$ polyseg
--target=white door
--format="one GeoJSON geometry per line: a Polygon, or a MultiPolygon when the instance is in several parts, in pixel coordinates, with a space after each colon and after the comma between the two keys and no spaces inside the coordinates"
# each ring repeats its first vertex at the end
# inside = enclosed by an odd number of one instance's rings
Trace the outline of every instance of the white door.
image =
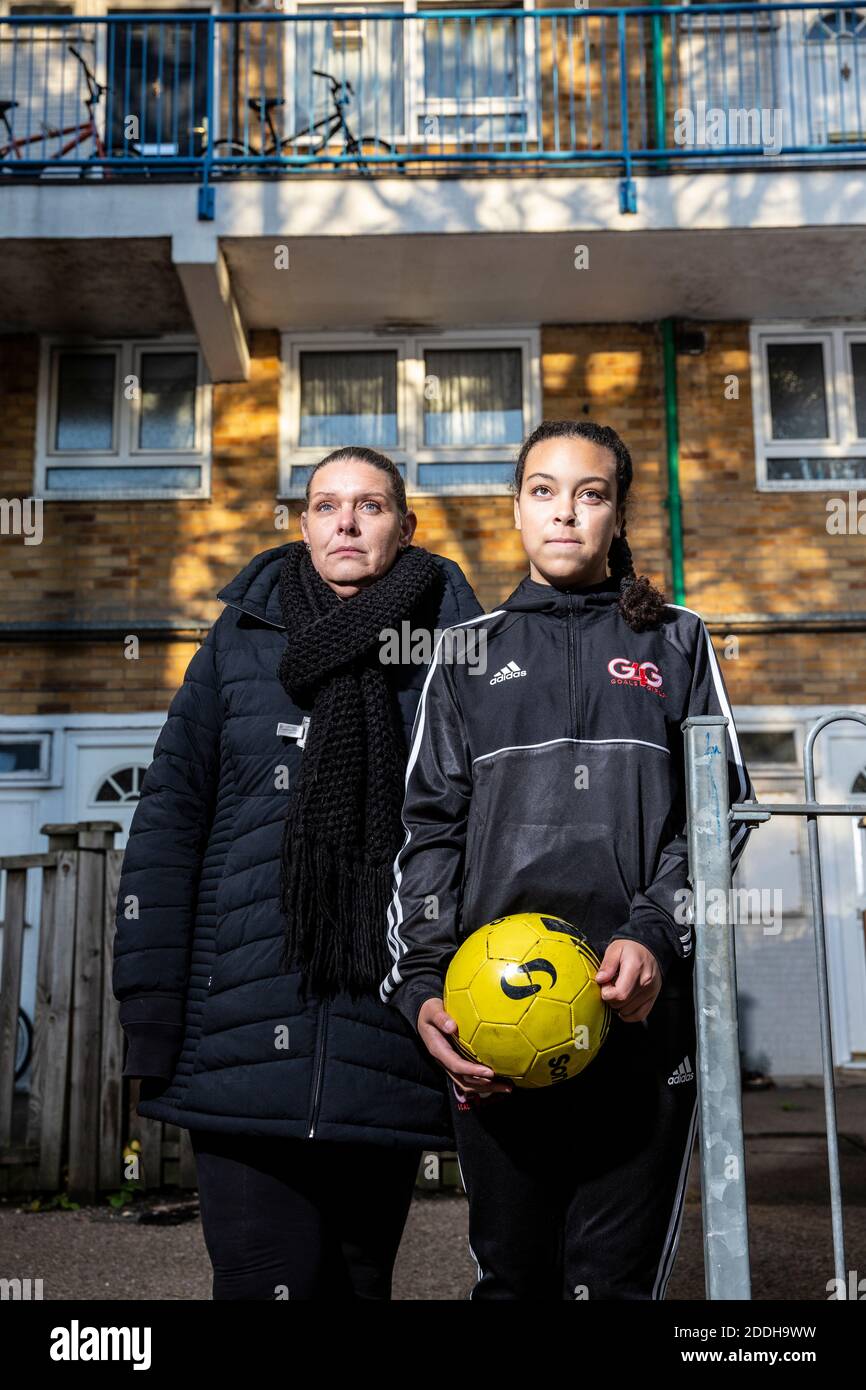
{"type": "Polygon", "coordinates": [[[125,848],[131,820],[138,800],[140,784],[146,769],[152,759],[158,728],[127,729],[73,730],[68,733],[66,755],[66,821],[106,820],[119,822],[121,828],[114,840],[115,848],[125,848]]]}
{"type": "MultiPolygon", "coordinates": [[[[866,831],[857,824],[862,817],[832,817],[819,819],[824,887],[824,904],[831,1000],[831,1020],[834,1044],[835,1063],[855,1062],[866,1066],[866,831]]],[[[816,770],[822,770],[817,795],[821,801],[861,803],[866,818],[866,726],[853,721],[831,725],[819,735],[816,747],[816,770]]]]}
{"type": "Polygon", "coordinates": [[[780,11],[777,62],[786,129],[786,144],[834,145],[844,141],[863,141],[866,122],[866,7],[852,7],[825,11],[814,9],[780,11]]]}

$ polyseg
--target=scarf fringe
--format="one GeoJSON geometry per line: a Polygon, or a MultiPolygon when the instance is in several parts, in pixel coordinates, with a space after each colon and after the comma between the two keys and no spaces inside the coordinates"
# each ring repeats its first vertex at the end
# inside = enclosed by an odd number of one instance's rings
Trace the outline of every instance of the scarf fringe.
{"type": "Polygon", "coordinates": [[[291,839],[291,825],[287,822],[286,835],[291,841],[282,859],[281,890],[282,908],[286,924],[280,966],[285,973],[297,968],[316,996],[328,996],[343,991],[355,998],[377,990],[393,964],[386,937],[388,912],[393,890],[392,864],[372,865],[351,856],[334,844],[291,839]],[[361,930],[362,923],[381,924],[379,932],[361,930]]]}

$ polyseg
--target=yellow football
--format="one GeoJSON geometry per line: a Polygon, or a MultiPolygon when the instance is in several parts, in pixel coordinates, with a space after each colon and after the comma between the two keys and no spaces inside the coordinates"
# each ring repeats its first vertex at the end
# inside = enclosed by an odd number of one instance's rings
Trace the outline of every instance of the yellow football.
{"type": "Polygon", "coordinates": [[[610,1024],[610,1010],[594,977],[601,964],[582,932],[564,920],[547,914],[519,913],[494,920],[472,933],[461,945],[451,960],[446,976],[443,996],[444,1008],[457,1021],[456,1045],[465,1057],[488,1066],[520,1087],[534,1088],[553,1085],[577,1075],[593,1060],[606,1038],[610,1024]]]}

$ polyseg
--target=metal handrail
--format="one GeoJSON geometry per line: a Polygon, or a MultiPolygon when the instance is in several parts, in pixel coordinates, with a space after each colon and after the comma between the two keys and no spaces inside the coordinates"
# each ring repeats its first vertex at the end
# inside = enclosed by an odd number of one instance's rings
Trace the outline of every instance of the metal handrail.
{"type": "Polygon", "coordinates": [[[351,98],[344,113],[352,136],[366,143],[362,170],[461,168],[555,172],[601,168],[620,174],[620,210],[636,210],[635,170],[665,172],[674,167],[768,167],[768,153],[789,164],[863,161],[866,150],[866,26],[838,41],[830,25],[807,36],[807,18],[859,14],[847,0],[772,0],[747,7],[735,3],[522,9],[475,9],[361,14],[351,36],[333,39],[333,22],[346,12],[275,13],[127,12],[96,16],[20,15],[0,17],[0,164],[30,178],[52,168],[89,165],[107,173],[193,177],[209,190],[214,178],[359,170],[359,159],[340,124],[336,139],[319,148],[306,132],[327,99],[311,86],[311,72],[328,68],[351,98]],[[48,39],[70,33],[92,46],[94,65],[108,87],[103,156],[79,148],[61,155],[46,136],[60,105],[67,119],[80,111],[79,90],[64,65],[65,45],[48,39]],[[280,141],[269,145],[255,115],[268,102],[279,104],[280,141]],[[118,136],[120,114],[147,126],[135,151],[118,136]],[[718,142],[706,117],[715,113],[725,118],[718,142]],[[774,121],[773,142],[768,144],[764,116],[774,121]]]}
{"type": "Polygon", "coordinates": [[[749,1299],[751,1295],[733,924],[728,911],[732,892],[730,829],[736,822],[759,826],[775,815],[805,815],[807,819],[830,1192],[835,1275],[838,1290],[846,1290],[844,1228],[837,1125],[821,861],[817,819],[820,815],[864,815],[863,803],[819,803],[815,798],[814,746],[819,732],[832,723],[851,719],[866,726],[866,713],[843,709],[821,717],[808,732],[804,753],[805,802],[794,803],[729,802],[725,734],[729,721],[724,715],[689,718],[683,723],[687,776],[690,882],[704,884],[707,892],[695,895],[695,990],[698,1037],[698,1085],[701,1143],[701,1176],[707,1296],[711,1299],[749,1299]],[[706,910],[706,902],[713,902],[712,920],[706,910]]]}

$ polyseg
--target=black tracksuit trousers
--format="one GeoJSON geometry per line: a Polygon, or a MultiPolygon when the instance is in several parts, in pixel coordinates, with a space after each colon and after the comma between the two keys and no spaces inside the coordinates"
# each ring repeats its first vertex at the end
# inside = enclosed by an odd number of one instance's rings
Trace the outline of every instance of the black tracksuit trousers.
{"type": "Polygon", "coordinates": [[[599,1054],[579,1076],[542,1090],[519,1089],[462,1102],[449,1082],[461,1173],[469,1204],[469,1246],[479,1271],[470,1299],[593,1300],[663,1300],[677,1252],[687,1176],[697,1123],[695,1004],[689,976],[682,984],[661,992],[644,1022],[626,1023],[613,1013],[609,1034],[599,1054]]]}

